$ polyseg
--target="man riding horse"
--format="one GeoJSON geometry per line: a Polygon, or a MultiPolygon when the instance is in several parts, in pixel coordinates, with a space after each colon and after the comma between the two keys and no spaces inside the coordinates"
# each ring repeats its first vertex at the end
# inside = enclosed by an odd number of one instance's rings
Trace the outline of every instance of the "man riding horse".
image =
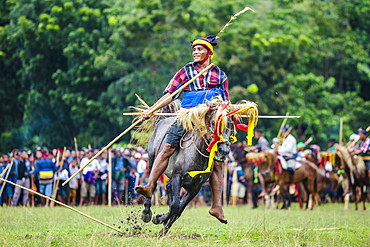
{"type": "Polygon", "coordinates": [[[359,145],[357,150],[353,153],[361,156],[365,163],[366,169],[368,172],[368,177],[370,177],[370,138],[366,136],[368,134],[367,130],[363,129],[364,128],[359,128],[358,130],[359,138],[361,141],[359,145]]]}
{"type": "MultiPolygon", "coordinates": [[[[180,96],[180,93],[173,98],[167,99],[167,96],[174,92],[178,88],[190,80],[202,70],[211,64],[211,60],[214,54],[214,46],[217,46],[216,36],[208,36],[205,38],[198,38],[191,41],[192,45],[192,53],[194,61],[187,64],[176,73],[164,91],[165,95],[161,98],[150,108],[142,113],[142,117],[146,119],[150,117],[149,113],[152,108],[163,103],[163,107],[180,96]]],[[[205,102],[205,101],[217,96],[221,96],[224,100],[228,100],[228,80],[226,74],[218,66],[214,65],[207,71],[188,86],[183,89],[184,95],[181,107],[186,108],[194,107],[205,102]]],[[[174,152],[179,148],[180,140],[184,134],[184,130],[183,126],[175,121],[169,128],[167,132],[167,142],[162,150],[155,159],[150,174],[148,183],[145,187],[140,185],[135,188],[136,192],[150,199],[157,181],[160,176],[166,169],[168,165],[169,159],[174,152]]],[[[213,195],[213,202],[209,213],[221,222],[226,224],[227,222],[222,209],[222,167],[223,161],[218,161],[214,160],[214,168],[210,178],[210,184],[213,195]]]]}
{"type": "Polygon", "coordinates": [[[293,175],[296,168],[296,158],[295,160],[297,153],[297,142],[294,136],[290,133],[291,129],[289,125],[285,125],[282,130],[282,134],[283,140],[281,144],[278,148],[278,151],[279,155],[283,157],[287,164],[287,170],[293,175]]]}

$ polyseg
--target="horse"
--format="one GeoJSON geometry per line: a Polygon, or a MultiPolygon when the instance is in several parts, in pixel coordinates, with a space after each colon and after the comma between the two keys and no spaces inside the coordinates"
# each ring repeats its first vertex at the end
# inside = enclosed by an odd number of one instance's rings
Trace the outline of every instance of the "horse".
{"type": "MultiPolygon", "coordinates": [[[[151,200],[147,199],[144,204],[144,209],[142,212],[142,221],[147,222],[151,221],[155,224],[163,224],[163,227],[159,234],[161,236],[165,235],[173,224],[181,215],[183,211],[188,204],[197,194],[200,190],[203,183],[209,178],[213,168],[213,160],[223,161],[229,153],[231,143],[236,131],[235,128],[234,116],[226,114],[228,108],[224,102],[220,105],[216,106],[201,106],[190,109],[181,109],[178,114],[179,120],[187,131],[181,139],[180,146],[170,158],[168,166],[164,173],[170,180],[166,186],[168,198],[169,210],[166,214],[157,214],[152,217],[151,206],[151,200]],[[186,191],[184,195],[180,198],[180,191],[183,187],[186,191]],[[198,128],[200,124],[204,128],[198,128]],[[199,111],[204,113],[197,114],[199,111]]],[[[161,151],[166,140],[166,131],[171,124],[178,120],[173,117],[169,117],[161,120],[156,126],[154,131],[148,143],[149,165],[149,169],[151,170],[156,155],[161,151]]]]}
{"type": "Polygon", "coordinates": [[[303,160],[301,161],[297,161],[301,166],[295,170],[293,176],[290,171],[283,169],[279,166],[275,166],[275,177],[276,183],[279,187],[280,195],[283,201],[282,209],[287,209],[290,207],[290,203],[289,184],[296,184],[302,182],[307,194],[306,203],[306,209],[310,209],[312,210],[315,205],[317,205],[318,200],[317,183],[316,181],[318,170],[315,164],[307,160],[303,160]]]}
{"type": "Polygon", "coordinates": [[[253,165],[247,159],[247,152],[244,147],[242,143],[236,143],[231,145],[231,147],[232,155],[234,159],[242,168],[244,173],[244,177],[248,186],[246,192],[247,192],[247,196],[248,202],[252,202],[252,186],[249,186],[253,184],[253,165]]]}
{"type": "MultiPolygon", "coordinates": [[[[268,150],[265,150],[257,153],[255,152],[250,152],[245,154],[246,164],[244,169],[245,173],[245,178],[247,182],[249,191],[251,191],[252,196],[249,198],[253,203],[253,208],[257,207],[258,196],[256,193],[252,193],[255,184],[255,180],[260,180],[262,175],[265,181],[264,187],[268,190],[268,184],[275,183],[271,176],[273,175],[271,167],[272,168],[275,163],[276,155],[268,150]],[[257,177],[254,169],[258,169],[257,177]]],[[[272,186],[269,187],[272,189],[272,186]]]]}
{"type": "Polygon", "coordinates": [[[327,201],[327,196],[329,192],[333,192],[338,190],[339,184],[339,177],[336,171],[333,171],[333,166],[336,162],[337,158],[338,158],[335,151],[330,151],[326,152],[322,151],[314,154],[317,155],[312,155],[315,153],[310,152],[305,155],[306,159],[317,165],[317,176],[316,180],[317,184],[317,191],[319,195],[319,199],[320,199],[319,203],[327,201]],[[326,162],[330,162],[330,167],[326,167],[326,162]],[[327,190],[330,186],[330,191],[327,190]]]}
{"type": "MultiPolygon", "coordinates": [[[[333,192],[337,191],[337,190],[339,186],[339,177],[337,173],[333,172],[328,172],[326,171],[322,168],[318,168],[319,170],[317,178],[317,190],[319,194],[320,198],[320,203],[323,202],[325,203],[327,200],[327,198],[328,192],[334,193],[333,192]],[[327,190],[330,188],[330,191],[327,190]],[[325,176],[322,175],[325,174],[325,176]]],[[[334,201],[333,197],[332,196],[332,201],[334,201]]]]}
{"type": "MultiPolygon", "coordinates": [[[[358,210],[358,203],[363,202],[363,210],[366,210],[367,186],[370,186],[369,179],[367,176],[366,169],[364,162],[360,156],[352,156],[348,149],[343,146],[337,145],[336,148],[338,157],[340,161],[338,165],[340,169],[344,169],[346,173],[347,177],[349,181],[349,188],[352,192],[352,196],[354,197],[355,210],[358,210]],[[359,187],[359,194],[358,196],[357,189],[359,187]]],[[[345,209],[347,209],[349,205],[345,205],[345,209]]]]}

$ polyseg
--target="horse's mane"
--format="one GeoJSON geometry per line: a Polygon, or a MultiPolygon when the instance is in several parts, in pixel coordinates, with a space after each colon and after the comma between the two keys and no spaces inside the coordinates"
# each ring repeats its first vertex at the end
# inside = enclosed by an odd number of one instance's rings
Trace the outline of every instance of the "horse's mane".
{"type": "MultiPolygon", "coordinates": [[[[183,125],[186,131],[199,131],[201,136],[205,135],[209,132],[206,117],[207,113],[211,112],[217,119],[219,115],[226,126],[226,114],[232,112],[237,111],[239,112],[232,115],[240,122],[242,115],[248,116],[249,120],[254,121],[256,126],[258,119],[258,112],[256,103],[249,101],[241,101],[236,104],[230,104],[230,102],[221,100],[216,98],[215,100],[209,101],[196,107],[188,108],[180,108],[181,103],[178,99],[173,102],[157,111],[157,113],[177,113],[178,122],[183,125]],[[247,108],[253,108],[254,110],[250,110],[247,108]]],[[[151,134],[160,120],[166,118],[166,116],[158,116],[154,115],[149,119],[144,121],[135,131],[131,139],[130,143],[147,143],[151,134]]],[[[141,112],[145,111],[148,107],[146,106],[137,106],[135,107],[129,107],[135,110],[141,112]]]]}
{"type": "Polygon", "coordinates": [[[366,169],[365,163],[364,162],[361,156],[357,155],[357,158],[353,157],[353,163],[355,164],[356,170],[359,174],[362,174],[366,169]]]}
{"type": "Polygon", "coordinates": [[[351,155],[350,152],[347,147],[336,145],[336,150],[339,151],[340,155],[339,155],[343,160],[344,162],[352,172],[356,172],[360,174],[364,172],[366,169],[365,163],[364,162],[362,158],[358,155],[356,157],[351,155]]]}
{"type": "MultiPolygon", "coordinates": [[[[208,134],[208,125],[206,121],[206,116],[211,110],[216,110],[210,113],[215,115],[216,118],[221,115],[224,123],[226,126],[226,115],[227,113],[250,107],[254,107],[254,109],[257,109],[256,105],[254,102],[247,101],[243,101],[237,104],[229,104],[229,102],[216,100],[217,101],[210,101],[192,108],[183,108],[178,111],[178,120],[184,127],[185,131],[192,131],[194,130],[199,131],[201,136],[208,134]]],[[[255,112],[246,110],[233,115],[240,121],[241,115],[245,115],[250,118],[257,123],[258,115],[257,110],[255,112]]]]}
{"type": "Polygon", "coordinates": [[[361,156],[357,156],[357,161],[356,165],[357,171],[359,174],[363,174],[361,173],[365,172],[366,168],[365,163],[361,156]]]}
{"type": "Polygon", "coordinates": [[[238,119],[236,120],[240,121],[242,117],[241,115],[245,115],[252,121],[254,121],[256,127],[258,120],[258,112],[257,105],[255,102],[244,100],[241,101],[236,103],[237,104],[232,104],[228,105],[227,109],[230,113],[231,112],[241,109],[252,107],[256,110],[256,112],[249,110],[244,111],[240,113],[233,115],[238,119]]]}
{"type": "Polygon", "coordinates": [[[346,147],[338,145],[336,145],[336,150],[339,151],[340,155],[340,156],[343,160],[345,165],[353,172],[357,170],[356,168],[357,168],[354,164],[352,160],[352,157],[349,151],[346,147]]]}

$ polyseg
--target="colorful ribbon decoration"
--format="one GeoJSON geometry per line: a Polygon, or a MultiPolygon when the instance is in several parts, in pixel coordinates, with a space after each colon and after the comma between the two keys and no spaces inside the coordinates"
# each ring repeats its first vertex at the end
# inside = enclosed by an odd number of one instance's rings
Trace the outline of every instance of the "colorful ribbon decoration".
{"type": "MultiPolygon", "coordinates": [[[[250,118],[248,119],[247,134],[247,141],[248,145],[252,145],[252,139],[254,135],[255,122],[254,118],[250,118]]],[[[250,107],[244,108],[239,109],[231,112],[225,115],[227,116],[231,116],[235,114],[241,113],[246,111],[251,110],[256,114],[256,110],[255,107],[251,106],[250,107]]],[[[239,126],[241,127],[237,128],[243,130],[244,126],[243,127],[239,126]]]]}
{"type": "MultiPolygon", "coordinates": [[[[256,109],[252,106],[244,108],[242,108],[231,112],[226,114],[220,114],[217,119],[214,131],[213,138],[208,147],[206,151],[210,152],[207,168],[203,171],[191,171],[187,173],[192,177],[194,177],[199,174],[204,173],[210,173],[214,158],[218,148],[218,143],[226,142],[222,135],[225,125],[223,121],[223,117],[227,116],[231,116],[235,114],[241,113],[246,111],[251,110],[256,114],[256,109]]],[[[248,131],[247,137],[248,145],[252,145],[252,139],[254,135],[255,122],[255,118],[249,118],[247,127],[244,125],[240,124],[239,128],[237,123],[236,127],[239,129],[245,129],[248,131]]],[[[236,136],[230,136],[235,143],[236,140],[236,136]]],[[[224,110],[227,106],[225,103],[222,110],[224,110]]]]}
{"type": "Polygon", "coordinates": [[[214,130],[213,138],[209,145],[207,149],[208,152],[210,152],[207,168],[203,171],[192,171],[187,173],[192,177],[202,173],[210,173],[214,158],[218,148],[218,143],[226,142],[223,136],[222,137],[222,133],[225,127],[223,122],[222,119],[225,115],[226,114],[220,114],[217,119],[216,122],[214,130]]]}

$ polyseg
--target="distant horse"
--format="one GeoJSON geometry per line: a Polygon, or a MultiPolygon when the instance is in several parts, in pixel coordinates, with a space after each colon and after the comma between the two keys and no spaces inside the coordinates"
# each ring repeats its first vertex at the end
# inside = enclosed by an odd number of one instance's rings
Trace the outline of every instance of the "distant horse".
{"type": "Polygon", "coordinates": [[[353,195],[354,199],[355,206],[355,210],[358,210],[358,203],[362,201],[363,205],[363,210],[366,210],[367,186],[370,186],[369,182],[369,178],[367,177],[366,168],[364,162],[360,156],[352,156],[347,148],[343,146],[338,145],[335,149],[339,152],[337,154],[340,160],[339,167],[340,169],[344,169],[349,180],[349,185],[353,195]],[[359,195],[357,195],[357,187],[359,190],[359,195]]]}
{"type": "MultiPolygon", "coordinates": [[[[251,191],[254,191],[253,187],[257,185],[264,186],[267,193],[271,192],[275,184],[273,177],[273,169],[276,159],[276,154],[267,150],[256,153],[254,152],[250,152],[245,155],[247,161],[246,170],[249,171],[245,173],[245,177],[248,182],[249,186],[248,186],[251,191]]],[[[260,195],[253,193],[251,199],[253,203],[253,208],[257,207],[258,203],[258,198],[260,195]]],[[[267,202],[269,196],[265,195],[266,208],[270,207],[267,202]]]]}
{"type": "MultiPolygon", "coordinates": [[[[235,127],[232,116],[225,115],[225,105],[217,107],[209,107],[205,114],[202,114],[203,117],[195,117],[187,116],[188,121],[188,128],[195,120],[201,125],[200,121],[206,122],[203,124],[207,130],[191,129],[183,137],[181,141],[180,146],[170,158],[168,166],[164,174],[172,180],[166,185],[169,205],[169,212],[152,216],[151,208],[151,200],[147,199],[144,205],[145,208],[142,213],[142,218],[144,222],[149,222],[152,217],[153,224],[163,224],[164,226],[159,234],[164,236],[173,224],[181,215],[183,211],[188,204],[197,194],[201,188],[202,184],[209,178],[213,168],[213,160],[224,160],[230,151],[230,138],[235,135],[235,127]],[[208,152],[210,143],[217,145],[217,151],[212,154],[213,151],[208,152]],[[185,188],[186,192],[181,198],[180,195],[181,187],[185,188]],[[204,133],[208,133],[205,138],[204,133]],[[215,158],[211,158],[213,154],[215,158]]],[[[166,131],[171,124],[177,119],[172,117],[161,120],[157,125],[148,143],[149,165],[150,170],[152,166],[156,155],[163,149],[164,143],[166,143],[166,131]]],[[[191,114],[192,110],[187,112],[191,114]]]]}
{"type": "MultiPolygon", "coordinates": [[[[322,168],[318,168],[319,170],[317,178],[317,191],[319,194],[322,203],[326,200],[326,196],[328,195],[328,192],[336,192],[339,186],[339,177],[337,173],[333,172],[327,172],[322,168]],[[328,191],[329,185],[330,187],[330,191],[328,191]],[[322,175],[325,174],[325,176],[322,175]]],[[[332,200],[334,200],[333,197],[332,200]]]]}
{"type": "Polygon", "coordinates": [[[247,187],[247,196],[248,202],[252,202],[252,192],[253,176],[253,166],[246,158],[247,151],[246,151],[244,146],[240,143],[236,143],[232,145],[231,144],[231,148],[234,160],[241,166],[244,173],[244,177],[248,186],[247,187]]]}
{"type": "Polygon", "coordinates": [[[313,153],[309,153],[306,155],[306,159],[317,165],[317,176],[316,180],[317,184],[317,191],[319,195],[320,201],[321,202],[325,201],[327,196],[329,192],[333,192],[338,190],[339,184],[339,177],[337,173],[333,171],[332,166],[330,171],[326,170],[326,162],[330,162],[333,167],[337,161],[338,162],[337,158],[336,151],[324,152],[318,152],[316,157],[313,153]],[[330,191],[327,190],[330,186],[330,191]]]}
{"type": "Polygon", "coordinates": [[[315,164],[307,160],[302,161],[297,161],[302,165],[294,171],[294,175],[291,175],[290,171],[282,169],[278,164],[275,168],[275,178],[276,182],[279,187],[280,195],[283,201],[283,205],[282,209],[286,209],[290,207],[290,203],[289,184],[296,184],[302,182],[307,194],[306,203],[306,209],[313,209],[314,206],[317,205],[318,201],[317,185],[316,181],[317,175],[318,170],[315,164]],[[312,201],[312,203],[309,202],[312,201]]]}

